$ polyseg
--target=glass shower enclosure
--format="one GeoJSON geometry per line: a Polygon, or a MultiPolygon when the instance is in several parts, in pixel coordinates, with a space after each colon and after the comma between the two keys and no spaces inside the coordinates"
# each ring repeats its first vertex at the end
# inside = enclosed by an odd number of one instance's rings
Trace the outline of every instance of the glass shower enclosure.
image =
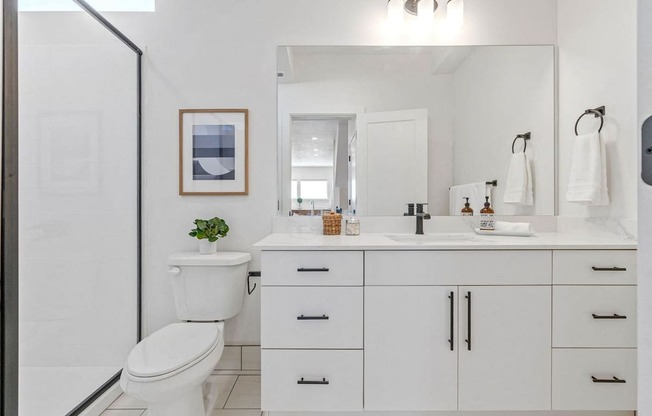
{"type": "Polygon", "coordinates": [[[140,178],[141,50],[82,0],[74,0],[87,12],[43,13],[19,13],[19,279],[19,416],[59,416],[76,414],[116,380],[127,356],[140,337],[140,178]]]}

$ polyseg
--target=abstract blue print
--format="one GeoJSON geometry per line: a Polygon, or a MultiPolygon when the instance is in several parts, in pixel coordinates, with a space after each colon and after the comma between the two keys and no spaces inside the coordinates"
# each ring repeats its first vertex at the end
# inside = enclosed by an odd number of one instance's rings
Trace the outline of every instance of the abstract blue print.
{"type": "Polygon", "coordinates": [[[193,125],[193,180],[235,180],[235,125],[193,125]]]}

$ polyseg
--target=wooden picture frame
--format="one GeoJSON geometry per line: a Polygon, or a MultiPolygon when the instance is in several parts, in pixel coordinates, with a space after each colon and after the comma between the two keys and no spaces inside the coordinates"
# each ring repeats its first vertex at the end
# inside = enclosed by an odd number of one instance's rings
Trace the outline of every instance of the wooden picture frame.
{"type": "Polygon", "coordinates": [[[248,195],[248,109],[180,109],[179,114],[179,195],[248,195]]]}

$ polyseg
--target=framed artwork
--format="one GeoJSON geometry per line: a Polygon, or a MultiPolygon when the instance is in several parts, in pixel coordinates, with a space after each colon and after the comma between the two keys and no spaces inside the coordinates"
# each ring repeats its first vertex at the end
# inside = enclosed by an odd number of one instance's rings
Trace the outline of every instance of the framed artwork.
{"type": "Polygon", "coordinates": [[[179,195],[248,195],[248,109],[181,109],[179,113],[179,195]]]}

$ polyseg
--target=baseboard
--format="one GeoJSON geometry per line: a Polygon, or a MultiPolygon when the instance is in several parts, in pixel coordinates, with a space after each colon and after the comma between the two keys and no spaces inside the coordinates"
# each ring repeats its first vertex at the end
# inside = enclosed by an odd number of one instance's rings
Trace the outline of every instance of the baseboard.
{"type": "Polygon", "coordinates": [[[98,416],[108,408],[110,404],[114,402],[122,393],[122,390],[119,385],[119,381],[116,381],[109,389],[96,400],[87,407],[79,416],[98,416]]]}

